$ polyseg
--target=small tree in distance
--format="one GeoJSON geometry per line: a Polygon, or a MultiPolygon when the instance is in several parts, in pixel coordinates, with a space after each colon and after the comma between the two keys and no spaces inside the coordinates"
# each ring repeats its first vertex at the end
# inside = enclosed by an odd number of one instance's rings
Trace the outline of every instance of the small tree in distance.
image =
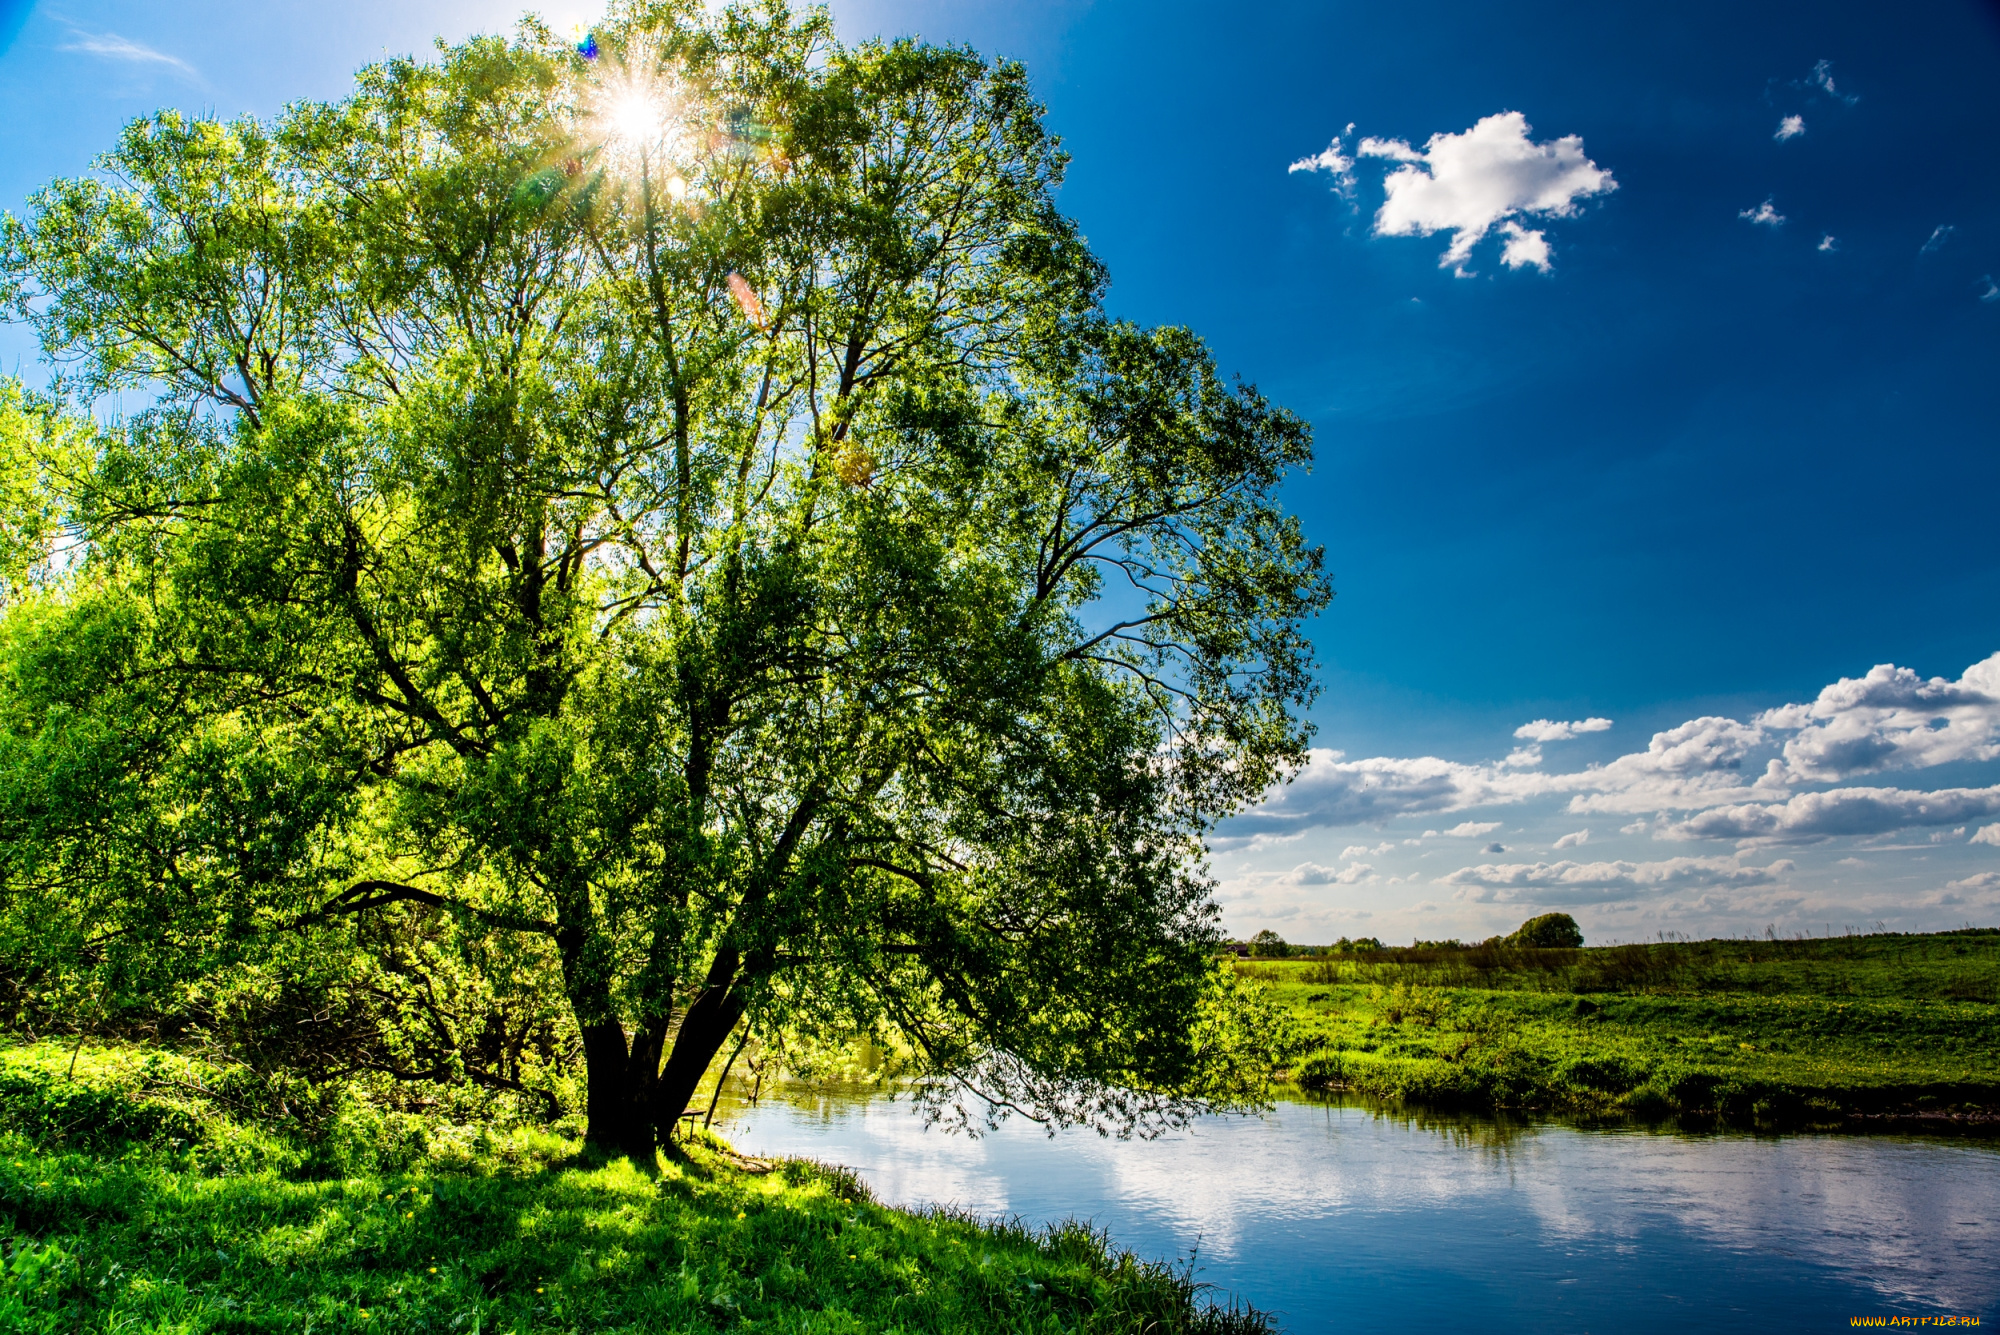
{"type": "Polygon", "coordinates": [[[1508,944],[1538,948],[1580,948],[1584,942],[1583,934],[1572,916],[1566,913],[1556,912],[1531,918],[1506,939],[1508,944]]]}
{"type": "Polygon", "coordinates": [[[641,1154],[669,1135],[722,1045],[750,1031],[775,1044],[893,1035],[945,1106],[1137,1125],[1245,1093],[1242,1036],[1224,1023],[1202,833],[1302,762],[1313,667],[1300,624],[1329,598],[1318,554],[1273,499],[1281,477],[1311,460],[1306,426],[1218,371],[1193,334],[1111,322],[1098,305],[1106,275],[1053,202],[1064,162],[1018,67],[911,42],[842,48],[825,20],[670,3],[619,8],[583,54],[538,27],[364,70],[350,99],[227,124],[165,112],[132,125],[94,178],[54,182],[5,233],[12,301],[62,371],[61,400],[12,417],[38,486],[12,499],[9,530],[59,536],[7,546],[1,833],[13,941],[48,970],[99,970],[127,987],[251,965],[293,941],[306,961],[421,934],[428,950],[478,951],[490,978],[548,978],[582,1045],[590,1140],[641,1154]],[[101,432],[62,412],[119,397],[151,405],[101,432]]]}

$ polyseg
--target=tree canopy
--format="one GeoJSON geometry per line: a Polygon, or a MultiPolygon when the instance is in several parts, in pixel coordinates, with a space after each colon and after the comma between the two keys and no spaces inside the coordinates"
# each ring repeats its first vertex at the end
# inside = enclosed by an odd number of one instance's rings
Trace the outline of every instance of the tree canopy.
{"type": "Polygon", "coordinates": [[[592,1139],[641,1151],[666,1135],[731,1037],[889,1035],[947,1103],[960,1092],[1046,1118],[1136,1120],[1241,1092],[1239,1056],[1221,1011],[1203,833],[1302,761],[1313,668],[1301,624],[1330,597],[1319,558],[1275,493],[1311,456],[1304,423],[1222,374],[1193,333],[1108,319],[1103,269],[1054,200],[1065,162],[1019,67],[917,42],[840,46],[824,14],[622,6],[578,50],[537,25],[365,69],[345,101],[297,104],[269,123],[161,113],[131,125],[92,176],[49,184],[5,230],[7,296],[60,372],[53,395],[0,404],[9,471],[0,539],[0,838],[10,967],[97,996],[162,991],[263,960],[280,991],[372,971],[374,993],[428,1015],[405,1066],[518,1080],[476,1052],[575,1027],[592,1139]],[[462,995],[514,999],[495,1038],[428,982],[449,965],[462,995]]]}

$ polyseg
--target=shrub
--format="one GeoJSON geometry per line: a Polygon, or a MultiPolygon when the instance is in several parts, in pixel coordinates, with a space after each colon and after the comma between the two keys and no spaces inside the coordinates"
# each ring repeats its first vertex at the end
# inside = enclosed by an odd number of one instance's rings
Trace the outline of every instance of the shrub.
{"type": "Polygon", "coordinates": [[[1568,1061],[1557,1067],[1556,1075],[1569,1086],[1610,1094],[1622,1094],[1646,1082],[1649,1072],[1619,1058],[1613,1057],[1583,1057],[1568,1061]]]}
{"type": "Polygon", "coordinates": [[[1323,1049],[1310,1055],[1300,1062],[1294,1073],[1295,1082],[1305,1089],[1327,1089],[1346,1085],[1348,1075],[1347,1066],[1340,1052],[1328,1049],[1323,1049]]]}

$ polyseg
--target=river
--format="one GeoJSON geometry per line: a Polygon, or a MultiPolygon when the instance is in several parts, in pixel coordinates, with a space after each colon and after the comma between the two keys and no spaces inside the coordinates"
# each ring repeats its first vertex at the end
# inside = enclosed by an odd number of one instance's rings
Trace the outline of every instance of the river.
{"type": "Polygon", "coordinates": [[[1285,1331],[1665,1332],[1847,1329],[1856,1316],[2000,1317],[2000,1143],[1899,1137],[1696,1135],[1408,1115],[1340,1102],[1280,1101],[1266,1117],[1215,1117],[1153,1141],[1121,1141],[1074,1130],[1051,1137],[1017,1120],[977,1139],[926,1128],[905,1101],[792,1087],[755,1104],[729,1103],[717,1127],[747,1154],[806,1156],[855,1167],[885,1204],[950,1204],[1042,1223],[1079,1217],[1109,1231],[1115,1243],[1148,1258],[1196,1258],[1199,1279],[1278,1314],[1285,1331]]]}

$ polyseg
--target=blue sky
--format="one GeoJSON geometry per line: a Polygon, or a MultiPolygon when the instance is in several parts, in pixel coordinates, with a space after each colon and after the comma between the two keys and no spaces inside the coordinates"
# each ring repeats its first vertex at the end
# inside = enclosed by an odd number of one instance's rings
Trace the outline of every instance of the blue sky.
{"type": "MultiPolygon", "coordinates": [[[[1024,59],[1074,157],[1063,200],[1111,268],[1117,314],[1197,328],[1224,363],[1315,423],[1320,464],[1289,496],[1327,552],[1341,596],[1314,629],[1326,668],[1316,758],[1297,784],[1217,839],[1215,869],[1231,929],[1276,928],[1291,938],[1484,936],[1548,906],[1574,911],[1592,939],[2000,922],[2000,663],[1975,668],[2000,650],[2000,199],[2000,8],[1974,3],[1626,6],[1461,4],[906,3],[860,0],[834,6],[844,36],[911,32],[1024,59]]],[[[360,62],[510,22],[518,5],[491,1],[0,3],[0,205],[15,210],[38,182],[81,169],[124,120],[158,106],[269,114],[291,97],[337,95],[360,62]]],[[[0,359],[32,376],[32,346],[0,328],[0,359]]],[[[590,20],[594,4],[542,5],[559,27],[590,20]]]]}

